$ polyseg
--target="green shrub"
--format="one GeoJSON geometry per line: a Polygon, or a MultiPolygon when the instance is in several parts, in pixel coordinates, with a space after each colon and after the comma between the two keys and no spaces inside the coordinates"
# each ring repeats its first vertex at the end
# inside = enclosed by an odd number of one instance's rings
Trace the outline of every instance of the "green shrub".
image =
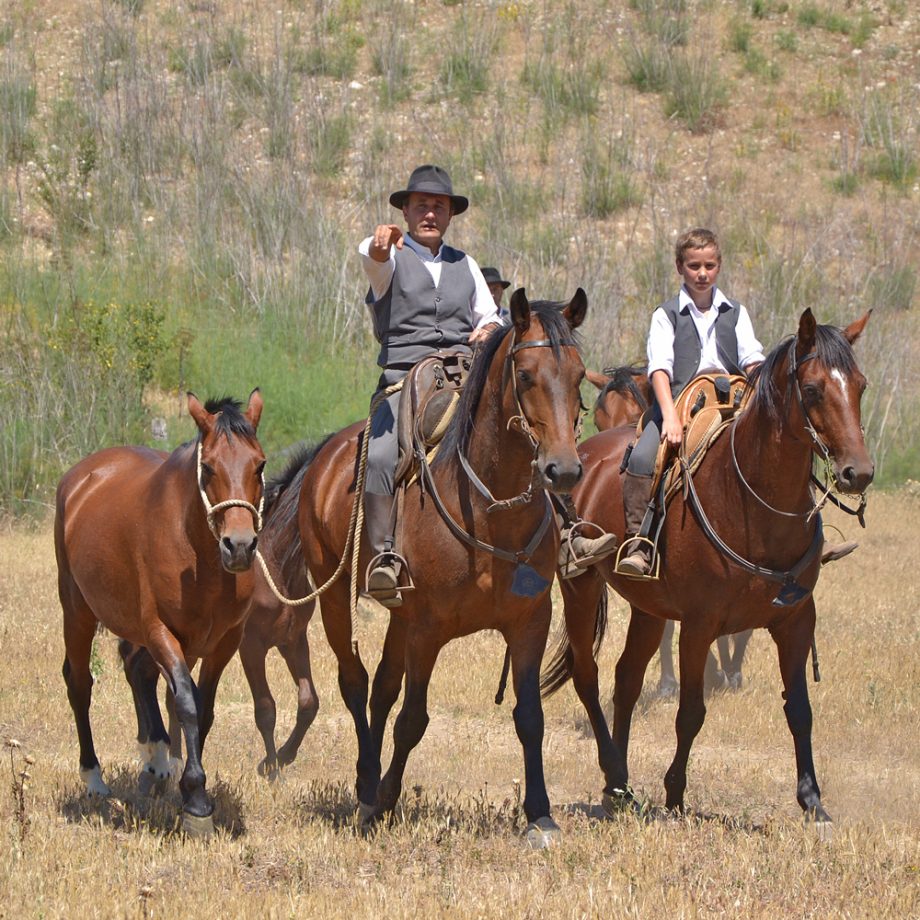
{"type": "Polygon", "coordinates": [[[727,91],[710,56],[705,53],[699,56],[680,55],[673,59],[666,93],[665,112],[670,117],[678,117],[694,134],[712,130],[719,110],[726,101],[727,91]]]}

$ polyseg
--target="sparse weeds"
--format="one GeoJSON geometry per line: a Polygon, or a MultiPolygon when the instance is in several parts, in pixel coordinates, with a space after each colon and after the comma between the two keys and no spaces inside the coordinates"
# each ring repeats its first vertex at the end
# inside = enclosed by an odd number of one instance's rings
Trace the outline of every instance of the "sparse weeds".
{"type": "Polygon", "coordinates": [[[604,219],[619,211],[635,206],[641,202],[641,193],[635,177],[634,163],[635,139],[629,131],[621,131],[616,135],[609,136],[605,142],[599,139],[593,126],[588,125],[583,133],[582,148],[582,177],[581,210],[586,216],[604,219]]]}
{"type": "Polygon", "coordinates": [[[13,798],[15,820],[18,829],[19,845],[23,845],[31,822],[27,812],[25,794],[26,782],[31,778],[28,768],[35,762],[31,756],[22,753],[21,745],[18,740],[10,738],[6,742],[10,757],[10,765],[12,776],[12,783],[11,787],[13,798]],[[21,762],[17,768],[17,759],[21,762]]]}
{"type": "Polygon", "coordinates": [[[713,129],[719,111],[726,101],[727,90],[721,79],[711,55],[705,53],[701,55],[680,54],[673,58],[665,101],[666,116],[679,118],[692,133],[702,133],[713,129]]]}
{"type": "Polygon", "coordinates": [[[489,86],[489,76],[495,51],[499,41],[498,22],[496,18],[477,12],[477,22],[471,22],[464,11],[459,18],[452,33],[451,42],[440,69],[439,77],[444,94],[455,98],[463,104],[469,104],[474,97],[484,94],[489,86]]]}
{"type": "Polygon", "coordinates": [[[885,91],[873,91],[866,96],[861,117],[862,138],[867,145],[878,152],[868,167],[870,174],[901,189],[905,188],[916,178],[918,171],[916,150],[918,136],[917,125],[909,104],[900,99],[892,99],[885,91]]]}
{"type": "Polygon", "coordinates": [[[25,162],[34,151],[35,141],[31,128],[31,122],[36,110],[36,90],[33,75],[13,45],[8,45],[3,54],[0,75],[0,156],[7,162],[12,164],[25,162]]]}

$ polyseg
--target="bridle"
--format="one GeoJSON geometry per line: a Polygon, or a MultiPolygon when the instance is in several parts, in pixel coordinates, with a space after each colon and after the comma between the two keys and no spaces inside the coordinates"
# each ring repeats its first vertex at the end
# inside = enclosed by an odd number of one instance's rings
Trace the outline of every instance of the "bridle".
{"type": "MultiPolygon", "coordinates": [[[[535,490],[537,479],[537,460],[540,444],[525,414],[521,404],[516,382],[514,355],[523,349],[541,347],[553,347],[554,343],[550,339],[516,342],[508,349],[503,374],[511,374],[512,390],[516,412],[507,422],[506,430],[517,430],[531,442],[534,453],[531,463],[532,474],[530,483],[524,492],[510,499],[498,500],[475,472],[459,447],[457,453],[461,467],[475,488],[490,502],[487,511],[505,510],[529,503],[538,491],[544,495],[545,509],[543,518],[536,532],[524,549],[516,551],[509,551],[484,542],[468,533],[454,520],[441,498],[426,458],[424,448],[416,444],[416,452],[420,467],[423,486],[427,489],[444,521],[455,536],[466,544],[509,562],[525,565],[542,541],[552,521],[553,514],[551,502],[543,489],[535,490]]],[[[581,405],[575,425],[576,440],[580,432],[584,407],[581,405]]],[[[557,343],[561,347],[578,347],[573,340],[557,343]]]]}
{"type": "Polygon", "coordinates": [[[258,507],[244,499],[231,498],[212,506],[202,483],[202,442],[199,438],[196,453],[196,480],[198,488],[206,513],[208,526],[212,534],[219,543],[221,537],[215,521],[216,515],[230,507],[243,507],[250,511],[253,518],[255,534],[261,531],[263,524],[263,513],[265,493],[264,473],[260,474],[262,488],[258,507]]]}
{"type": "Polygon", "coordinates": [[[830,450],[815,428],[804,403],[797,372],[801,365],[817,357],[817,352],[812,351],[797,360],[796,353],[797,337],[793,335],[788,350],[788,364],[786,394],[787,406],[793,393],[803,418],[805,430],[812,440],[812,449],[825,469],[825,482],[821,483],[813,473],[810,480],[823,493],[818,500],[812,500],[812,507],[802,512],[790,512],[781,510],[772,506],[758,494],[743,475],[737,457],[735,445],[736,424],[732,423],[730,435],[731,456],[736,474],[746,489],[761,505],[777,515],[794,518],[802,517],[809,521],[830,501],[840,509],[852,515],[856,515],[864,527],[863,516],[867,502],[865,493],[860,493],[858,509],[854,510],[850,508],[832,493],[836,479],[832,466],[830,450]]]}
{"type": "MultiPolygon", "coordinates": [[[[528,503],[534,498],[535,488],[541,483],[537,472],[540,443],[522,407],[518,390],[515,370],[514,355],[523,349],[542,347],[554,347],[554,343],[546,338],[532,341],[516,342],[509,348],[505,360],[503,375],[505,379],[510,375],[512,393],[516,412],[508,420],[506,430],[516,430],[530,441],[533,451],[531,463],[531,478],[526,490],[518,495],[508,499],[497,499],[472,468],[462,450],[458,447],[457,454],[462,469],[476,489],[491,503],[486,511],[505,510],[528,503]]],[[[580,439],[586,407],[581,403],[574,427],[576,441],[580,439]]],[[[559,347],[577,347],[577,343],[573,340],[555,343],[559,347]]]]}

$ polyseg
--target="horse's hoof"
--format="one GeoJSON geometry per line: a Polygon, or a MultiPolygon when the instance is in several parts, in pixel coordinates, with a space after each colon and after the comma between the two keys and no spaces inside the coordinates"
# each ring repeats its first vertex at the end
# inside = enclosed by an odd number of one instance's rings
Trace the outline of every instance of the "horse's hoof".
{"type": "Polygon", "coordinates": [[[833,821],[821,805],[807,809],[804,814],[804,823],[806,828],[813,830],[818,839],[829,843],[833,836],[833,821]]]}
{"type": "Polygon", "coordinates": [[[181,826],[182,830],[189,838],[196,839],[203,839],[214,835],[215,829],[212,815],[208,815],[203,817],[193,815],[183,810],[181,817],[181,826]]]}
{"type": "Polygon", "coordinates": [[[156,792],[162,792],[166,785],[166,779],[161,779],[149,770],[145,769],[140,774],[138,778],[138,792],[140,796],[146,797],[156,792]]]}
{"type": "Polygon", "coordinates": [[[358,800],[357,812],[359,827],[364,830],[368,830],[374,825],[377,815],[377,811],[376,806],[367,804],[358,800]]]}
{"type": "Polygon", "coordinates": [[[660,680],[657,692],[658,699],[671,699],[677,696],[679,692],[679,685],[676,680],[669,678],[660,680]]]}
{"type": "Polygon", "coordinates": [[[628,787],[624,789],[617,789],[612,793],[603,792],[601,803],[603,810],[608,817],[613,818],[626,813],[632,813],[636,815],[642,815],[642,806],[628,787]]]}
{"type": "Polygon", "coordinates": [[[737,672],[734,672],[728,675],[728,682],[727,689],[733,691],[737,691],[741,689],[743,685],[743,679],[741,671],[737,672]]]}
{"type": "Polygon", "coordinates": [[[257,771],[261,777],[266,778],[270,781],[277,779],[279,772],[279,766],[276,760],[270,760],[267,757],[258,764],[257,771]]]}
{"type": "Polygon", "coordinates": [[[550,816],[544,816],[529,824],[525,832],[525,840],[528,847],[535,850],[543,850],[556,845],[561,841],[562,831],[550,816]]]}
{"type": "Polygon", "coordinates": [[[111,794],[110,788],[102,779],[100,767],[98,765],[88,770],[80,769],[80,776],[86,787],[86,791],[90,798],[98,798],[103,799],[108,798],[111,794]]]}

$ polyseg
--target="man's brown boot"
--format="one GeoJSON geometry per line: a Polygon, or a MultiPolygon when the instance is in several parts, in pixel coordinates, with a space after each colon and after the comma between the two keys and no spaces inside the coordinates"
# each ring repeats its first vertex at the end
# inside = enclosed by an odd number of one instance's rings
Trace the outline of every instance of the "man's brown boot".
{"type": "Polygon", "coordinates": [[[402,603],[398,580],[400,565],[398,557],[390,551],[393,542],[392,537],[395,526],[393,515],[395,500],[394,496],[369,493],[364,493],[365,515],[364,522],[372,557],[376,557],[373,568],[368,572],[366,590],[369,595],[387,608],[399,607],[402,603]]]}
{"type": "Polygon", "coordinates": [[[557,563],[561,579],[570,579],[583,572],[592,565],[615,552],[619,544],[616,534],[607,533],[595,538],[586,537],[578,532],[571,534],[574,523],[565,526],[561,532],[559,555],[557,563]]]}
{"type": "MultiPolygon", "coordinates": [[[[626,527],[626,533],[632,537],[639,533],[648,506],[652,477],[637,476],[626,471],[622,486],[626,527]]],[[[631,540],[625,547],[616,569],[617,573],[629,576],[646,576],[650,573],[651,553],[649,544],[640,540],[631,540]]]]}

